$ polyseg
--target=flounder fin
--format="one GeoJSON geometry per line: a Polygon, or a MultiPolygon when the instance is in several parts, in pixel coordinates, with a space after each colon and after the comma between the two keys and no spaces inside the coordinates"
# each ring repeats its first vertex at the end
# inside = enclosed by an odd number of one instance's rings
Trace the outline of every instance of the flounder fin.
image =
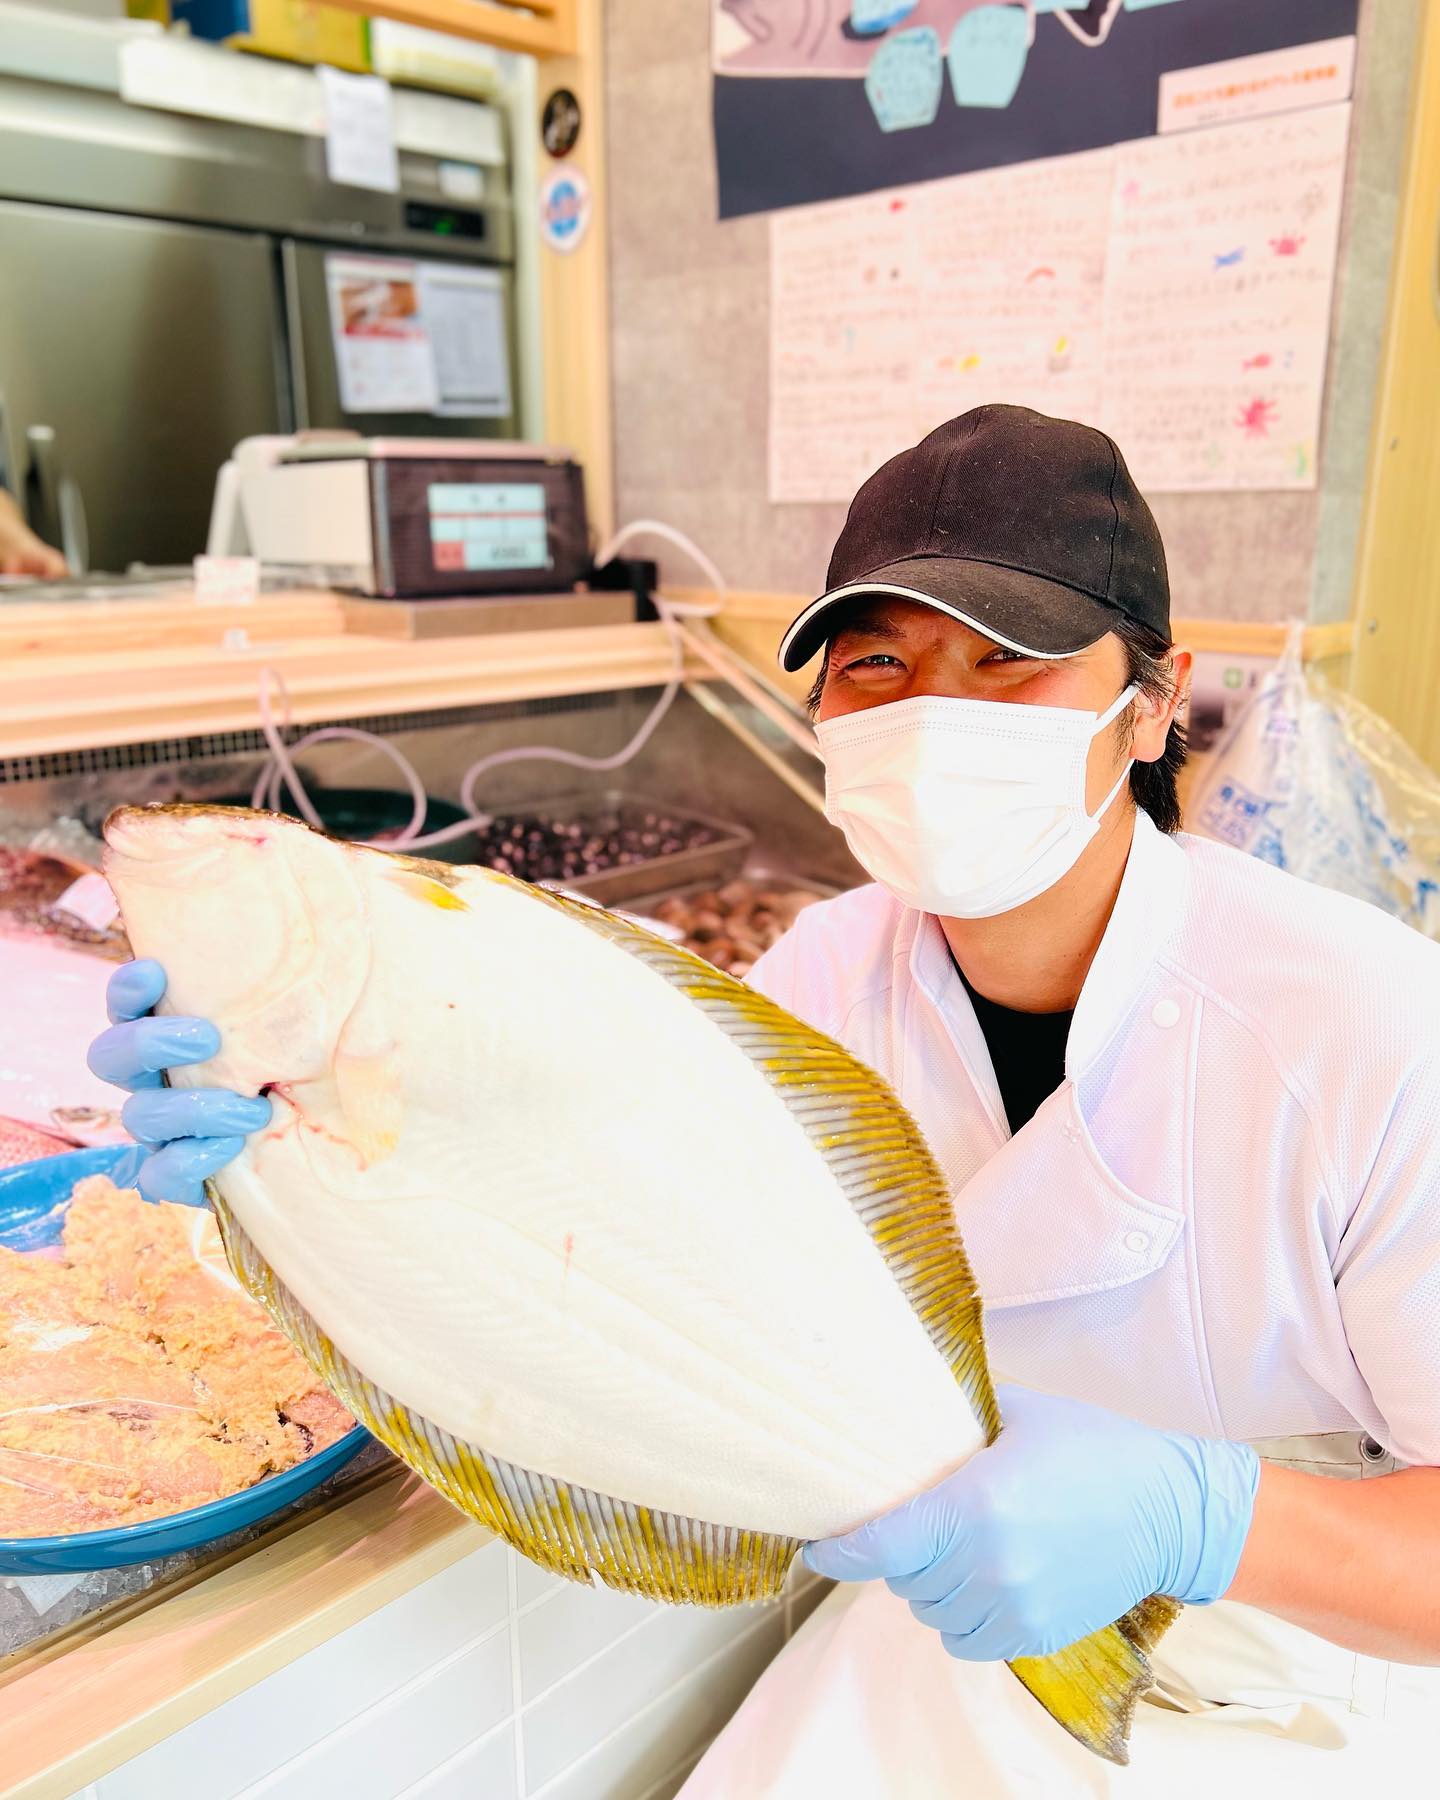
{"type": "Polygon", "coordinates": [[[766,1077],[825,1160],[935,1346],[949,1364],[989,1442],[1000,1430],[1000,1418],[984,1350],[981,1300],[956,1223],[948,1185],[914,1121],[884,1080],[835,1042],[802,1023],[765,996],[698,957],[602,909],[536,889],[540,898],[562,909],[645,964],[699,1007],[766,1077]]]}
{"type": "Polygon", "coordinates": [[[1116,1623],[1048,1657],[1016,1660],[1009,1666],[1034,1697],[1080,1743],[1103,1758],[1122,1766],[1128,1763],[1128,1740],[1137,1704],[1154,1682],[1148,1654],[1181,1611],[1178,1602],[1156,1595],[1138,1605],[1116,1623]]]}
{"type": "Polygon", "coordinates": [[[356,1418],[397,1457],[456,1506],[548,1571],[589,1585],[597,1578],[607,1586],[662,1601],[720,1607],[768,1599],[781,1593],[800,1540],[716,1525],[643,1507],[520,1468],[450,1435],[369,1381],[329,1339],[279,1279],[239,1225],[211,1181],[207,1185],[232,1271],[356,1418]]]}

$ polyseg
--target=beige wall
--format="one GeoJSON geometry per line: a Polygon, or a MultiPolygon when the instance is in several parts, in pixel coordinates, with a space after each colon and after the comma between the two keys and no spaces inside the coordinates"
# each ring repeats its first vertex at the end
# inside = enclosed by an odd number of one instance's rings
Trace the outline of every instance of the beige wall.
{"type": "MultiPolygon", "coordinates": [[[[768,224],[763,216],[719,223],[710,121],[709,0],[606,0],[616,517],[656,516],[694,535],[737,587],[804,591],[819,585],[844,508],[827,505],[770,506],[766,497],[768,224]]],[[[1156,496],[1154,504],[1168,545],[1176,615],[1277,620],[1299,613],[1332,620],[1347,615],[1392,242],[1419,0],[1362,0],[1361,50],[1321,466],[1323,486],[1314,493],[1156,496]]],[[[679,560],[665,559],[677,579],[695,579],[679,560]]]]}

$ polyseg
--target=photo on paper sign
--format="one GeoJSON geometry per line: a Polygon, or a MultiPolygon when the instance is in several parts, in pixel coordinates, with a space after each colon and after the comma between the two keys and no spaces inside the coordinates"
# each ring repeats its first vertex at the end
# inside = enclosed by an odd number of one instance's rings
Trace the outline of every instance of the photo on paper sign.
{"type": "Polygon", "coordinates": [[[345,336],[411,337],[423,333],[418,287],[412,280],[389,277],[379,279],[361,276],[338,283],[336,295],[345,336]]]}

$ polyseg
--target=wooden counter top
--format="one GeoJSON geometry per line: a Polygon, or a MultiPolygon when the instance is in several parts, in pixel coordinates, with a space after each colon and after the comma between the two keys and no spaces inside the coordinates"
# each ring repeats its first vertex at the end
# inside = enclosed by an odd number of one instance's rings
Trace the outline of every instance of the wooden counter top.
{"type": "MultiPolygon", "coordinates": [[[[10,606],[0,610],[0,757],[15,757],[257,727],[260,672],[272,667],[284,678],[294,721],[304,723],[658,685],[668,679],[675,665],[671,639],[659,623],[636,623],[418,640],[363,635],[347,628],[342,603],[334,594],[270,595],[250,606],[201,609],[186,597],[10,606]]],[[[692,664],[688,677],[706,679],[704,665],[692,664]]]]}
{"type": "MultiPolygon", "coordinates": [[[[633,623],[415,640],[357,632],[341,597],[325,591],[266,595],[249,606],[199,607],[187,594],[97,601],[12,603],[0,608],[0,758],[157,741],[217,731],[256,729],[260,672],[270,666],[284,677],[294,722],[306,723],[660,685],[674,671],[673,643],[660,623],[633,623]]],[[[781,632],[801,603],[801,596],[737,591],[729,594],[714,625],[719,636],[780,686],[799,697],[809,685],[809,674],[782,676],[772,660],[781,632]]],[[[1211,620],[1176,620],[1176,637],[1196,649],[1255,655],[1278,655],[1285,636],[1281,625],[1211,620]]],[[[1306,655],[1325,662],[1348,654],[1353,627],[1346,623],[1307,628],[1306,655]]],[[[687,679],[712,680],[715,671],[693,656],[685,668],[687,679]]]]}
{"type": "Polygon", "coordinates": [[[0,1672],[0,1800],[66,1800],[78,1790],[461,1559],[488,1541],[488,1534],[398,1465],[383,1467],[327,1506],[250,1543],[160,1596],[146,1596],[58,1635],[0,1672]]]}

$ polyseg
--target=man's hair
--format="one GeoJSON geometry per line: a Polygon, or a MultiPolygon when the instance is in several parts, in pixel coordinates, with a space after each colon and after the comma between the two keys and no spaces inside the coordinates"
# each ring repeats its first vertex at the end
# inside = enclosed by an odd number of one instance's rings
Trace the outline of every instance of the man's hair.
{"type": "MultiPolygon", "coordinates": [[[[1177,715],[1170,726],[1162,756],[1154,762],[1135,761],[1130,771],[1129,783],[1132,800],[1167,835],[1178,831],[1182,821],[1177,779],[1189,753],[1184,716],[1177,715]]],[[[1175,689],[1169,641],[1149,628],[1119,615],[1113,630],[1126,655],[1126,686],[1135,685],[1147,698],[1162,704],[1168,703],[1175,689]]],[[[817,676],[806,701],[812,719],[819,709],[828,667],[830,644],[826,643],[817,676]]],[[[1128,710],[1116,724],[1126,733],[1133,733],[1133,721],[1128,710]]]]}
{"type": "MultiPolygon", "coordinates": [[[[1162,755],[1154,762],[1134,761],[1129,776],[1130,791],[1135,804],[1149,815],[1160,831],[1173,835],[1182,823],[1177,777],[1188,756],[1187,732],[1182,708],[1170,725],[1162,755]]],[[[1141,693],[1159,704],[1167,704],[1175,691],[1175,679],[1170,656],[1171,644],[1156,631],[1122,616],[1113,629],[1127,656],[1127,685],[1136,685],[1141,693]]],[[[1120,722],[1127,733],[1133,734],[1133,721],[1127,709],[1120,722]]]]}

